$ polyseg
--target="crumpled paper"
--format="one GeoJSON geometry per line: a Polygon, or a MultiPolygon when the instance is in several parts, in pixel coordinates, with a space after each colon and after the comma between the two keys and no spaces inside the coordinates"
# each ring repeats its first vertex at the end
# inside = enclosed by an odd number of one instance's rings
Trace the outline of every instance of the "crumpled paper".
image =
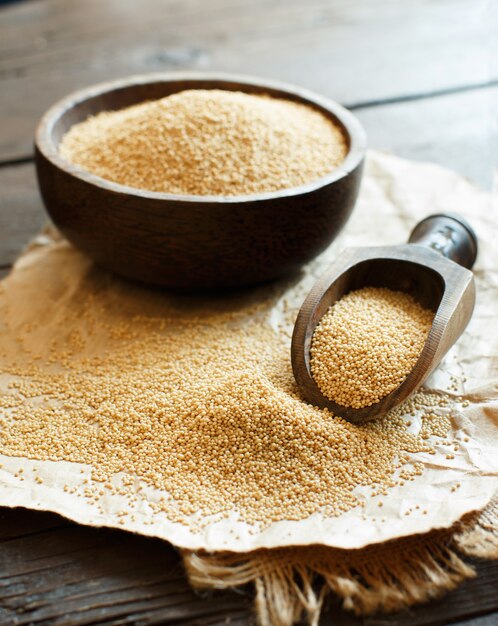
{"type": "MultiPolygon", "coordinates": [[[[447,211],[459,212],[471,222],[479,239],[479,256],[474,270],[477,283],[477,306],[467,330],[425,385],[463,399],[452,410],[452,431],[460,446],[451,460],[442,446],[434,457],[426,453],[411,454],[411,461],[424,463],[423,475],[390,490],[388,496],[383,496],[382,523],[379,516],[378,499],[365,492],[366,506],[329,519],[316,513],[303,521],[281,521],[259,531],[233,517],[198,527],[170,521],[164,513],[154,512],[154,504],[165,494],[136,480],[142,496],[130,517],[120,514],[127,503],[123,496],[108,493],[100,502],[100,508],[80,495],[86,481],[91,481],[91,467],[77,463],[41,461],[0,455],[0,505],[53,511],[85,525],[116,527],[165,539],[179,547],[190,549],[249,551],[257,548],[318,543],[330,546],[350,549],[449,526],[469,512],[483,508],[490,501],[498,485],[498,328],[495,323],[498,310],[498,269],[494,241],[497,223],[493,196],[475,188],[463,178],[436,165],[410,162],[382,153],[370,152],[358,204],[352,217],[339,238],[297,278],[254,290],[249,299],[272,300],[267,320],[290,345],[293,318],[313,282],[344,247],[404,243],[415,223],[429,214],[447,211]]],[[[98,273],[100,288],[107,289],[116,303],[128,293],[142,289],[144,307],[154,306],[153,300],[164,297],[118,280],[99,269],[51,230],[39,236],[17,262],[10,276],[1,283],[0,306],[7,304],[9,313],[1,318],[0,364],[22,350],[12,332],[36,320],[44,330],[37,337],[40,349],[52,337],[66,301],[73,301],[89,287],[88,275],[98,273]]],[[[0,373],[0,388],[4,393],[13,377],[0,373]]],[[[421,426],[420,418],[414,417],[410,429],[415,433],[421,426]]],[[[237,300],[237,307],[243,308],[246,295],[237,300]]]]}

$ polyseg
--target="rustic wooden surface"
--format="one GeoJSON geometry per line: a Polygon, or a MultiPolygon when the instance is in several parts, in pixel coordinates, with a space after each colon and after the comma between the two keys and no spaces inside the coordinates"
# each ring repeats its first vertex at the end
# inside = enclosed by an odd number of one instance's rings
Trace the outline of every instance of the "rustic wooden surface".
{"type": "MultiPolygon", "coordinates": [[[[459,0],[306,0],[157,0],[106,2],[91,0],[70,3],[65,0],[36,0],[0,6],[0,276],[5,275],[18,253],[46,220],[36,187],[32,157],[32,136],[38,118],[48,106],[74,88],[133,73],[180,69],[237,71],[298,83],[354,108],[367,130],[371,147],[388,149],[408,158],[434,161],[463,173],[482,186],[490,189],[498,145],[495,127],[498,93],[498,45],[495,39],[497,11],[492,2],[459,0]]],[[[163,624],[247,626],[252,623],[250,590],[197,595],[188,588],[176,551],[165,543],[116,531],[80,527],[50,513],[0,509],[0,625],[73,626],[163,624]]],[[[498,563],[478,562],[478,576],[444,598],[394,616],[378,616],[361,621],[342,611],[332,599],[321,621],[321,625],[424,626],[454,623],[460,626],[493,626],[498,623],[498,563]]]]}

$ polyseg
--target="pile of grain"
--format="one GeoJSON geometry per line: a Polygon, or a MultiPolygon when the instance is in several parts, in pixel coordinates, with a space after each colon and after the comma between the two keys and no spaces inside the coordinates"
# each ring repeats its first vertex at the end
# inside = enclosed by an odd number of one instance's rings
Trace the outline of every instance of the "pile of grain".
{"type": "Polygon", "coordinates": [[[432,311],[424,308],[408,294],[383,288],[366,287],[349,293],[334,304],[321,319],[313,335],[311,349],[311,368],[313,377],[324,395],[342,406],[360,408],[374,404],[393,391],[402,383],[417,361],[429,333],[434,315],[432,311]]]}
{"type": "Polygon", "coordinates": [[[156,101],[147,102],[118,111],[101,113],[72,127],[60,143],[60,153],[70,161],[103,178],[127,186],[159,192],[186,195],[240,195],[273,191],[296,186],[315,180],[331,172],[345,157],[347,148],[342,131],[320,112],[308,106],[287,100],[229,91],[200,89],[180,92],[156,101]]]}
{"type": "MultiPolygon", "coordinates": [[[[129,497],[129,505],[122,516],[131,515],[142,497],[135,479],[163,491],[163,497],[151,505],[155,512],[184,523],[196,512],[200,523],[210,515],[223,517],[235,510],[242,521],[265,526],[276,520],[305,518],[318,510],[333,517],[364,503],[356,487],[367,486],[373,494],[386,494],[392,486],[421,474],[421,464],[406,464],[410,453],[423,451],[434,454],[432,435],[441,444],[451,422],[438,408],[447,404],[445,396],[423,393],[383,419],[359,427],[307,404],[298,395],[289,365],[288,348],[265,321],[267,302],[253,309],[237,301],[224,313],[218,300],[209,308],[199,308],[195,300],[170,300],[140,291],[131,304],[124,290],[107,290],[97,281],[92,296],[64,297],[41,325],[26,324],[2,336],[0,350],[15,332],[25,355],[23,362],[5,364],[3,376],[11,376],[10,391],[0,399],[3,417],[0,453],[36,459],[85,463],[94,469],[82,495],[100,507],[105,494],[118,492],[129,497]],[[423,414],[423,431],[412,435],[405,415],[419,411],[423,414]],[[116,487],[116,473],[125,478],[116,487]],[[47,324],[51,324],[52,336],[47,339],[47,324]],[[154,298],[166,305],[151,305],[154,298]],[[48,358],[42,351],[51,344],[48,358]]],[[[3,319],[17,319],[14,312],[2,311],[3,319]]]]}

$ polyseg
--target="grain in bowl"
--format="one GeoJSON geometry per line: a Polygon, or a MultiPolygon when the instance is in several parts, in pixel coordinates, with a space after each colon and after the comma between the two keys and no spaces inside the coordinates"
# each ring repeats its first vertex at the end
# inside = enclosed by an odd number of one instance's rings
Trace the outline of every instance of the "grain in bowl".
{"type": "Polygon", "coordinates": [[[71,162],[105,179],[130,187],[180,195],[247,195],[296,187],[325,176],[344,160],[347,152],[347,143],[341,128],[321,112],[308,105],[281,98],[217,89],[189,89],[156,100],[145,102],[117,111],[104,111],[75,125],[65,134],[60,145],[60,153],[71,162]]]}

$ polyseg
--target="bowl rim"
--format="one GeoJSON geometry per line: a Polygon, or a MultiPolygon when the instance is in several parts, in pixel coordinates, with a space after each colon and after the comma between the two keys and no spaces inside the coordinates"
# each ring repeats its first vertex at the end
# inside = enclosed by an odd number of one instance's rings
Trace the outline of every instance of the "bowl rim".
{"type": "Polygon", "coordinates": [[[123,78],[102,82],[74,91],[58,101],[47,110],[39,121],[35,135],[35,149],[56,167],[77,178],[92,185],[114,193],[146,199],[192,203],[251,203],[308,194],[337,181],[345,177],[358,167],[365,157],[367,142],[366,133],[358,118],[337,102],[302,87],[284,82],[235,73],[178,71],[176,72],[158,72],[134,75],[123,78]],[[276,91],[296,97],[336,117],[347,132],[349,141],[349,149],[343,161],[328,174],[305,184],[275,191],[238,195],[188,195],[159,192],[123,185],[98,176],[71,162],[60,154],[58,147],[54,144],[52,133],[54,125],[68,110],[89,99],[118,89],[161,82],[177,82],[182,80],[200,83],[198,88],[202,88],[202,83],[229,82],[240,85],[242,92],[244,87],[254,87],[276,91]]]}

